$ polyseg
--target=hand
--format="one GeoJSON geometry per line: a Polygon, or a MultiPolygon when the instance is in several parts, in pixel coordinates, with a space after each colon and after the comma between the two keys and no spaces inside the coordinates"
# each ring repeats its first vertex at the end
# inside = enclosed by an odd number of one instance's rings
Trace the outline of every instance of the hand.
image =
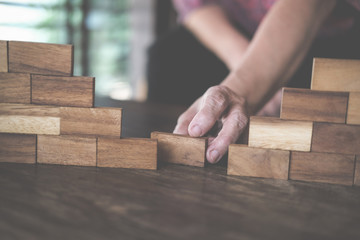
{"type": "Polygon", "coordinates": [[[248,123],[245,98],[239,96],[227,87],[218,85],[208,89],[205,94],[193,103],[192,106],[181,115],[178,120],[177,125],[174,130],[174,133],[178,134],[189,135],[193,137],[199,137],[203,136],[214,126],[217,121],[221,121],[222,127],[217,136],[209,139],[208,147],[206,155],[207,160],[211,163],[217,163],[227,151],[229,145],[235,143],[248,123]]]}

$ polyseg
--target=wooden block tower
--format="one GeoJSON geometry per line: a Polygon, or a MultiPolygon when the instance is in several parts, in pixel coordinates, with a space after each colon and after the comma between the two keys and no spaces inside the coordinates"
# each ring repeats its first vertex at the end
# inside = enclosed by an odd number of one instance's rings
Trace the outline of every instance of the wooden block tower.
{"type": "Polygon", "coordinates": [[[280,118],[257,117],[255,116],[250,118],[248,146],[232,144],[229,149],[228,174],[234,175],[319,182],[348,185],[360,185],[360,165],[359,161],[360,151],[360,60],[323,59],[315,57],[313,66],[312,83],[311,90],[303,89],[284,88],[283,93],[280,118]]]}

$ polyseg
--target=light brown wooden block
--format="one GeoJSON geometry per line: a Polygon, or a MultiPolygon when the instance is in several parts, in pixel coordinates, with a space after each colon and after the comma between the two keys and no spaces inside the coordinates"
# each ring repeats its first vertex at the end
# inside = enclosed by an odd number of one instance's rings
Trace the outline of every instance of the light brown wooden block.
{"type": "Polygon", "coordinates": [[[320,153],[312,152],[308,153],[302,152],[292,152],[291,155],[290,166],[289,179],[315,182],[332,183],[334,184],[353,185],[354,167],[355,156],[353,155],[338,154],[326,153],[320,153]]]}
{"type": "Polygon", "coordinates": [[[91,77],[73,77],[55,76],[35,75],[31,75],[31,85],[32,103],[38,104],[53,105],[61,106],[66,107],[94,107],[94,101],[95,78],[91,77]]]}
{"type": "Polygon", "coordinates": [[[305,89],[283,88],[283,93],[280,118],[284,119],[297,120],[302,120],[324,122],[345,123],[346,119],[346,113],[348,101],[349,93],[345,92],[340,92],[318,91],[305,89]]]}
{"type": "Polygon", "coordinates": [[[337,124],[325,123],[314,123],[314,127],[312,145],[312,151],[319,152],[337,153],[350,154],[360,154],[360,126],[358,125],[337,124]]]}
{"type": "Polygon", "coordinates": [[[66,165],[91,166],[96,166],[97,144],[97,139],[94,137],[62,136],[52,136],[38,135],[37,142],[37,163],[53,164],[66,165]]]}
{"type": "Polygon", "coordinates": [[[159,161],[174,163],[193,166],[204,167],[205,161],[205,156],[207,144],[207,138],[195,138],[187,136],[180,135],[168,133],[156,132],[151,132],[151,139],[158,139],[158,153],[159,161]]]}
{"type": "Polygon", "coordinates": [[[287,150],[306,151],[310,151],[311,144],[312,132],[313,123],[308,121],[302,121],[284,120],[276,118],[262,117],[258,117],[254,116],[250,118],[249,137],[249,147],[255,147],[277,149],[287,150]]]}
{"type": "Polygon", "coordinates": [[[30,104],[31,100],[30,79],[30,74],[14,73],[0,73],[0,102],[5,103],[19,103],[30,104]]]}
{"type": "Polygon", "coordinates": [[[314,90],[337,91],[343,91],[347,92],[356,91],[360,91],[360,60],[338,59],[314,58],[313,67],[312,78],[312,82],[311,89],[314,90]]]}
{"type": "Polygon", "coordinates": [[[354,185],[360,186],[360,155],[356,155],[355,171],[354,178],[354,185]]]}
{"type": "Polygon", "coordinates": [[[6,41],[1,41],[0,39],[0,72],[8,72],[8,42],[6,41]]]}
{"type": "Polygon", "coordinates": [[[36,164],[36,135],[11,134],[4,133],[0,133],[0,162],[24,163],[29,163],[36,164]]]}
{"type": "Polygon", "coordinates": [[[360,92],[350,92],[349,98],[349,102],[347,114],[347,123],[350,124],[360,124],[360,92]]]}
{"type": "Polygon", "coordinates": [[[23,104],[10,104],[0,103],[0,132],[9,133],[36,134],[60,135],[60,127],[59,108],[52,107],[46,106],[39,106],[23,104]]]}
{"type": "Polygon", "coordinates": [[[100,167],[128,168],[149,169],[157,169],[157,141],[149,139],[125,139],[103,138],[98,138],[98,153],[97,166],[100,167]]]}
{"type": "Polygon", "coordinates": [[[76,134],[76,135],[93,136],[102,136],[115,137],[120,138],[121,134],[121,130],[122,108],[83,108],[65,107],[61,107],[61,134],[71,135],[76,134]]]}
{"type": "Polygon", "coordinates": [[[228,165],[228,175],[233,175],[259,177],[277,179],[282,179],[287,180],[288,178],[290,151],[268,149],[258,148],[252,148],[244,145],[233,144],[229,146],[228,165]]]}
{"type": "Polygon", "coordinates": [[[35,74],[52,75],[71,76],[73,73],[73,46],[71,45],[52,44],[27,42],[9,41],[8,45],[9,57],[9,72],[31,73],[35,74]]]}

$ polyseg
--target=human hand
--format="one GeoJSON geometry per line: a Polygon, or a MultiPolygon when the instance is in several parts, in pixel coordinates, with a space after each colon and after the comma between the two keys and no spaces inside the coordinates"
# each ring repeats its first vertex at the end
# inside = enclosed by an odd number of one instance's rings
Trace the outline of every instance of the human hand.
{"type": "Polygon", "coordinates": [[[236,142],[246,126],[248,122],[246,102],[245,98],[239,96],[228,87],[218,85],[208,89],[203,96],[196,100],[178,119],[177,125],[174,130],[174,133],[178,134],[189,135],[193,137],[199,137],[203,136],[220,120],[223,126],[215,138],[209,138],[208,147],[206,154],[206,158],[211,163],[217,163],[227,151],[229,145],[236,142]]]}

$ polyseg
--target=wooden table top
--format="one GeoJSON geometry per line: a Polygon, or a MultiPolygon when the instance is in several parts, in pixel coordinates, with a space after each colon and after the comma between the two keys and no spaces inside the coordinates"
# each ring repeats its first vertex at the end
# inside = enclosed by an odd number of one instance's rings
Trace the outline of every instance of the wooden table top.
{"type": "MultiPolygon", "coordinates": [[[[8,164],[3,162],[0,166],[0,239],[7,239],[195,239],[360,239],[360,188],[325,184],[228,176],[224,164],[213,165],[202,168],[174,165],[164,165],[158,171],[45,165],[8,164]]],[[[171,131],[175,124],[177,117],[185,108],[163,105],[119,102],[101,99],[96,104],[103,106],[118,106],[124,108],[123,125],[123,137],[149,137],[152,130],[171,131]]]]}

